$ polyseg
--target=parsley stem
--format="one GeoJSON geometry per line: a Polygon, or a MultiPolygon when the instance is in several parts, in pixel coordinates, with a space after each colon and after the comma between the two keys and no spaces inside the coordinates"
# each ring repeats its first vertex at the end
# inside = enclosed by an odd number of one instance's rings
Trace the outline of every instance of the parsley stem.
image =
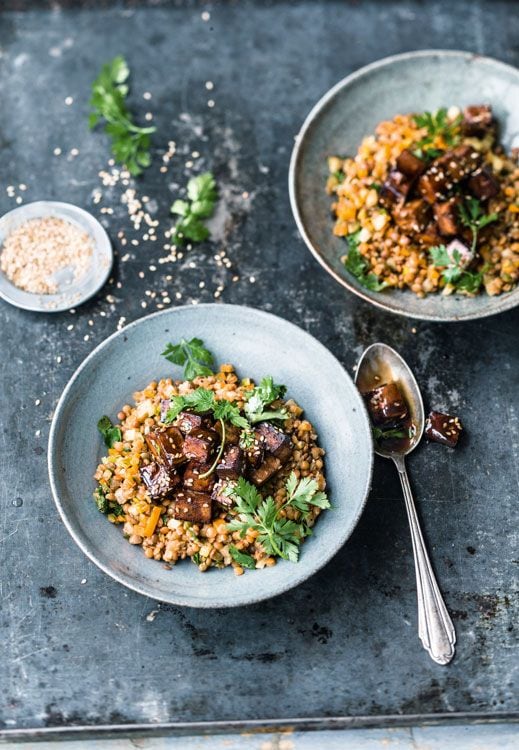
{"type": "Polygon", "coordinates": [[[225,442],[226,432],[225,428],[225,424],[222,419],[219,419],[222,429],[221,442],[219,450],[216,459],[208,470],[202,474],[198,475],[200,479],[204,479],[212,474],[219,462],[223,453],[225,442]]]}

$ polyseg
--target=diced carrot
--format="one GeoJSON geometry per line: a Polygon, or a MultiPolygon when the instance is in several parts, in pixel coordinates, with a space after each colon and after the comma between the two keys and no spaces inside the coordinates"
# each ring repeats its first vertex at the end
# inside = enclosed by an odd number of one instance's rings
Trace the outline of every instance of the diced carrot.
{"type": "Polygon", "coordinates": [[[511,204],[508,208],[508,210],[512,213],[519,213],[519,206],[514,204],[511,204]]]}
{"type": "Polygon", "coordinates": [[[154,506],[144,528],[144,536],[148,537],[152,536],[154,532],[159,519],[161,514],[161,506],[154,506]]]}
{"type": "Polygon", "coordinates": [[[213,522],[213,526],[217,532],[218,533],[220,533],[226,525],[226,521],[222,518],[218,518],[213,522]]]}

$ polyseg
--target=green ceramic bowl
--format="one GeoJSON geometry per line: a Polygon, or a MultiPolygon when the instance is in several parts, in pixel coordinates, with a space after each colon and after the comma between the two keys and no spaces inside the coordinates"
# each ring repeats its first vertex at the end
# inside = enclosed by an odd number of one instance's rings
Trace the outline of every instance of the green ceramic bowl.
{"type": "Polygon", "coordinates": [[[53,495],[64,524],[83,552],[107,574],[135,591],[161,601],[196,607],[227,607],[247,604],[276,596],[304,581],[329,561],[349,537],[361,513],[370,485],[373,456],[370,426],[361,397],[347,373],[329,351],[307,333],[276,316],[246,307],[215,304],[176,308],[143,318],[108,338],[89,355],[69,382],[56,408],[49,439],[49,473],[53,495]],[[298,564],[282,561],[275,566],[236,577],[230,568],[202,573],[186,559],[168,571],[163,564],[146,558],[140,547],[133,547],[123,537],[121,528],[110,524],[95,506],[91,495],[96,485],[92,476],[105,449],[96,428],[97,418],[107,413],[113,420],[123,404],[131,402],[132,393],[158,378],[182,376],[181,369],[160,356],[166,343],[183,338],[201,337],[218,362],[232,362],[240,374],[258,379],[271,373],[276,381],[287,385],[288,395],[303,405],[326,451],[326,476],[333,509],[320,516],[313,535],[305,541],[298,564]]]}
{"type": "Polygon", "coordinates": [[[338,82],[312,109],[296,139],[290,165],[289,182],[291,205],[298,228],[308,247],[324,268],[342,285],[367,301],[390,312],[409,317],[434,321],[461,321],[488,316],[510,309],[519,303],[519,288],[498,297],[490,297],[485,294],[475,297],[431,295],[419,300],[411,291],[386,291],[378,293],[367,290],[345,270],[340,259],[345,251],[344,241],[332,235],[333,220],[330,211],[330,198],[325,192],[325,183],[328,176],[327,159],[329,155],[355,153],[363,137],[373,132],[379,121],[392,118],[395,114],[482,103],[491,104],[500,125],[501,140],[507,150],[519,146],[519,71],[501,62],[466,52],[433,50],[407,53],[387,58],[367,66],[338,82]]]}

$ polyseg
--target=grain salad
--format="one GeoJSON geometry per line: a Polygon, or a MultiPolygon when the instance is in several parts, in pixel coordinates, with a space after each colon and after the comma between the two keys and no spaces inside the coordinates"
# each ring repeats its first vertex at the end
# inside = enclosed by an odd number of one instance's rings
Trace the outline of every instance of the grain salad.
{"type": "Polygon", "coordinates": [[[263,378],[257,386],[249,377],[240,379],[231,364],[222,364],[216,373],[211,370],[212,357],[198,338],[168,347],[164,353],[175,364],[184,364],[184,380],[160,379],[133,394],[133,403],[122,406],[115,425],[105,416],[97,424],[108,447],[94,475],[98,485],[94,494],[95,503],[111,523],[119,525],[130,544],[141,546],[146,557],[171,565],[189,558],[201,571],[232,566],[238,576],[246,569],[274,566],[278,557],[297,562],[300,544],[309,535],[321,511],[329,506],[325,491],[324,450],[319,446],[316,431],[303,414],[303,409],[292,399],[285,400],[285,386],[276,385],[271,377],[263,378]]]}
{"type": "Polygon", "coordinates": [[[431,293],[475,295],[481,292],[496,295],[511,291],[519,279],[519,172],[517,153],[508,156],[498,141],[498,124],[489,105],[475,105],[461,110],[455,107],[417,114],[398,115],[378,125],[374,134],[364,138],[354,157],[331,156],[328,161],[330,173],[326,191],[333,197],[334,235],[347,240],[343,260],[345,267],[365,287],[376,292],[392,288],[409,289],[421,298],[431,293]]]}

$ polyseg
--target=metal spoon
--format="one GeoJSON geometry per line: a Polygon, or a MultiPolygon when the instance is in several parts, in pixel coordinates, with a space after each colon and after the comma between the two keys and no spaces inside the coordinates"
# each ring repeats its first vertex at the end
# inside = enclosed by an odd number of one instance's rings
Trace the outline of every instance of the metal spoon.
{"type": "Polygon", "coordinates": [[[405,465],[405,456],[417,446],[422,436],[424,428],[424,409],[421,394],[416,381],[409,367],[396,351],[382,343],[375,343],[365,350],[358,364],[355,381],[360,391],[367,392],[385,383],[396,382],[405,397],[415,429],[414,435],[400,448],[393,450],[384,449],[382,441],[375,441],[375,452],[382,457],[392,459],[396,465],[402,486],[411,533],[415,565],[418,603],[418,633],[423,645],[435,662],[444,665],[449,663],[454,656],[456,639],[454,627],[442,597],[429,559],[420,527],[405,465]]]}

